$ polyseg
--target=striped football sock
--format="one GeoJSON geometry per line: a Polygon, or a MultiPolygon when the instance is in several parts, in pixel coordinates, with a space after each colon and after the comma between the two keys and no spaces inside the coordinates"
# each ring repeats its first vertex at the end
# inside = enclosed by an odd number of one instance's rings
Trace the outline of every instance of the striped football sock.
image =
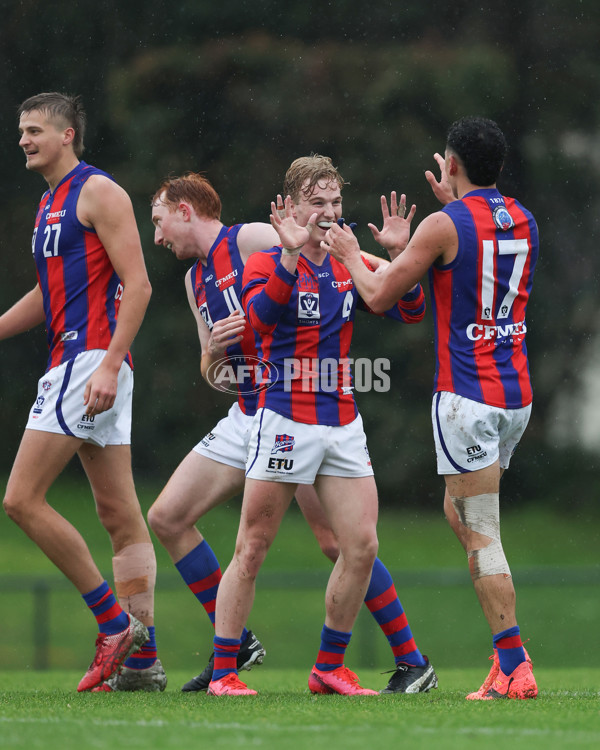
{"type": "Polygon", "coordinates": [[[237,673],[237,657],[239,653],[241,643],[240,639],[232,639],[222,638],[214,636],[214,665],[212,679],[214,681],[218,680],[230,673],[237,673]]]}
{"type": "MultiPolygon", "coordinates": [[[[221,570],[217,558],[207,542],[204,540],[180,560],[175,565],[186,584],[204,608],[213,626],[215,622],[215,609],[218,587],[222,577],[221,570]]],[[[246,639],[248,632],[245,627],[241,636],[242,642],[246,639]]]]}
{"type": "Polygon", "coordinates": [[[128,657],[124,663],[124,666],[131,669],[145,669],[153,666],[157,659],[157,649],[155,635],[155,626],[147,626],[149,636],[149,640],[144,643],[141,648],[128,657]]]}
{"type": "Polygon", "coordinates": [[[396,664],[403,663],[413,666],[422,666],[426,663],[415,642],[408,621],[396,592],[390,573],[380,559],[376,557],[369,586],[365,598],[365,603],[387,638],[392,650],[396,664]]]}
{"type": "Polygon", "coordinates": [[[82,596],[87,605],[94,615],[98,624],[99,632],[109,635],[115,634],[124,630],[128,627],[130,622],[128,614],[123,610],[117,601],[112,590],[105,580],[100,586],[93,590],[82,596]]]}
{"type": "Polygon", "coordinates": [[[520,664],[526,660],[525,654],[520,634],[520,629],[517,625],[499,633],[493,636],[493,645],[497,650],[499,661],[501,671],[508,677],[520,664]]]}
{"type": "Polygon", "coordinates": [[[351,633],[334,630],[324,625],[322,631],[320,648],[316,664],[315,665],[320,671],[331,671],[343,665],[345,653],[351,637],[351,633]]]}

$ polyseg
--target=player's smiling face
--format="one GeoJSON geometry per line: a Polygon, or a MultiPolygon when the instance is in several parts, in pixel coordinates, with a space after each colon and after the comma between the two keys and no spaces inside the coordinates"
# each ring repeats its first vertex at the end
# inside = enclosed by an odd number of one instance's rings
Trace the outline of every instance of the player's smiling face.
{"type": "Polygon", "coordinates": [[[154,239],[155,245],[161,245],[172,252],[179,259],[183,259],[193,257],[195,253],[186,251],[185,233],[190,224],[185,219],[183,212],[178,209],[174,211],[159,198],[153,203],[152,210],[152,221],[155,228],[154,239]]]}
{"type": "MultiPolygon", "coordinates": [[[[311,215],[317,213],[316,225],[311,233],[311,242],[318,245],[323,239],[330,226],[341,217],[342,207],[341,189],[337,183],[317,182],[312,192],[308,195],[301,191],[299,203],[294,205],[294,212],[297,223],[301,226],[306,226],[311,215]]],[[[304,189],[308,184],[308,179],[303,186],[304,189]]]]}
{"type": "Polygon", "coordinates": [[[33,171],[43,172],[46,168],[51,167],[61,158],[65,143],[71,142],[72,137],[68,137],[68,132],[73,130],[69,128],[60,128],[61,122],[48,120],[44,112],[35,110],[22,113],[19,124],[19,130],[20,136],[19,145],[24,151],[26,158],[26,168],[33,171]]]}

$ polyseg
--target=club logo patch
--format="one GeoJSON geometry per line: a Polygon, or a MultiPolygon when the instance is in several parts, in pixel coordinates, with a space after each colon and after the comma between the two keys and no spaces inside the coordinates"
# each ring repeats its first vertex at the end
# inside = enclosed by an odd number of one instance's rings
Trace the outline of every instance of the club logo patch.
{"type": "Polygon", "coordinates": [[[279,452],[287,452],[292,451],[295,445],[295,437],[285,434],[280,434],[275,436],[275,439],[273,447],[271,450],[271,455],[279,452]]]}
{"type": "Polygon", "coordinates": [[[500,205],[494,209],[492,214],[495,225],[502,231],[507,231],[513,227],[514,227],[515,223],[512,217],[504,205],[500,205]]]}

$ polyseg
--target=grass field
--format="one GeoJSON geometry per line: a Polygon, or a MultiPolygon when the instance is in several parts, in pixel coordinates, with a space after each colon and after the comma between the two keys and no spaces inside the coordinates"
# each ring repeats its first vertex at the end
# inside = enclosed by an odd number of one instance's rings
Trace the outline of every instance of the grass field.
{"type": "MultiPolygon", "coordinates": [[[[464,750],[511,746],[511,750],[556,750],[566,748],[596,748],[600,746],[600,700],[596,671],[583,669],[566,670],[536,669],[540,692],[537,701],[467,702],[463,695],[481,683],[486,670],[439,670],[440,688],[428,694],[347,698],[339,696],[311,696],[306,687],[307,670],[273,670],[263,666],[246,675],[249,683],[261,692],[256,698],[215,698],[201,694],[183,694],[177,689],[188,673],[172,672],[170,685],[163,694],[74,694],[73,689],[81,674],[69,671],[3,673],[0,695],[0,747],[10,749],[47,750],[145,748],[221,748],[256,747],[272,750],[291,747],[295,750],[388,748],[464,750]]],[[[378,688],[384,679],[377,671],[362,670],[360,676],[363,685],[378,688]]]]}
{"type": "MultiPolygon", "coordinates": [[[[600,547],[600,525],[596,519],[544,512],[536,505],[522,511],[507,513],[503,521],[504,543],[517,587],[519,620],[533,658],[539,667],[600,667],[597,631],[600,618],[600,569],[598,551],[600,547]]],[[[463,553],[440,514],[396,513],[382,512],[379,526],[380,556],[391,570],[417,642],[436,668],[478,667],[490,652],[490,635],[468,578],[463,553]]],[[[9,519],[0,513],[0,595],[3,613],[0,619],[0,665],[2,669],[25,669],[36,664],[34,641],[46,630],[48,668],[85,670],[91,659],[96,625],[74,589],[9,519]],[[41,607],[40,581],[48,587],[45,609],[41,607]]],[[[323,594],[330,563],[323,557],[295,505],[289,511],[258,580],[256,601],[249,624],[267,648],[269,665],[274,669],[302,669],[313,662],[324,615],[323,594]]],[[[182,669],[195,674],[202,670],[211,651],[212,628],[203,610],[184,586],[162,547],[157,543],[158,574],[156,604],[158,650],[167,670],[182,669]]],[[[112,580],[109,540],[96,518],[86,483],[63,483],[52,490],[51,501],[82,531],[103,573],[112,580]]],[[[348,665],[353,668],[391,669],[389,645],[366,610],[362,610],[348,654],[348,665]]],[[[229,561],[237,527],[239,504],[214,510],[201,527],[224,567],[229,561]]],[[[150,489],[139,493],[146,510],[158,492],[150,489]]]]}
{"type": "MultiPolygon", "coordinates": [[[[296,508],[289,511],[259,580],[250,624],[268,650],[264,666],[246,675],[248,683],[261,692],[256,699],[222,699],[180,693],[180,686],[204,667],[211,648],[212,630],[201,607],[184,587],[163,549],[157,544],[158,575],[156,617],[159,652],[170,681],[165,694],[78,695],[74,689],[92,657],[96,625],[73,588],[7,518],[0,514],[0,678],[0,748],[38,748],[67,750],[83,748],[128,748],[245,747],[343,750],[361,747],[453,748],[496,748],[508,741],[513,748],[591,748],[600,747],[600,653],[597,642],[600,607],[599,518],[559,515],[533,507],[504,515],[504,543],[517,586],[519,620],[531,654],[541,694],[536,701],[470,703],[463,696],[480,685],[487,673],[491,639],[466,573],[463,554],[441,515],[383,512],[379,523],[380,555],[391,570],[419,647],[430,656],[440,679],[440,688],[427,695],[345,699],[337,696],[310,696],[305,682],[317,651],[323,616],[323,590],[330,564],[323,558],[296,508]],[[46,631],[49,670],[35,670],[35,639],[46,631]],[[40,581],[47,587],[45,604],[41,607],[40,581]]],[[[358,672],[365,687],[384,688],[393,665],[386,640],[365,610],[359,618],[345,663],[358,672]]],[[[107,538],[96,519],[85,483],[60,483],[49,499],[82,531],[102,571],[111,581],[111,551],[107,538]]],[[[224,566],[229,561],[237,527],[238,503],[213,511],[201,527],[224,566]]],[[[140,494],[145,511],[157,493],[152,488],[140,494]]]]}

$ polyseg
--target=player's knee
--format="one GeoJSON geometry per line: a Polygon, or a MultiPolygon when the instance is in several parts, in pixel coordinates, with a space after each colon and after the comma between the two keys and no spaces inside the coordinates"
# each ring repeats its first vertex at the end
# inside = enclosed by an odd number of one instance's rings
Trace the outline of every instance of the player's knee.
{"type": "Polygon", "coordinates": [[[12,521],[21,526],[27,516],[31,515],[31,512],[26,508],[26,504],[22,500],[17,493],[7,491],[3,501],[3,507],[6,514],[12,521]]]}
{"type": "Polygon", "coordinates": [[[501,574],[510,577],[510,570],[502,546],[500,536],[499,503],[499,493],[488,493],[480,495],[467,497],[450,497],[455,514],[456,532],[467,551],[471,576],[474,581],[486,576],[501,574]],[[486,538],[486,543],[481,543],[481,537],[486,538]]]}
{"type": "Polygon", "coordinates": [[[12,520],[16,522],[17,520],[17,512],[18,504],[15,503],[12,496],[6,495],[3,500],[3,508],[8,517],[12,520]]]}
{"type": "Polygon", "coordinates": [[[172,522],[169,512],[168,514],[163,507],[155,503],[149,510],[147,516],[148,524],[152,530],[161,541],[166,538],[173,537],[172,522]]]}
{"type": "Polygon", "coordinates": [[[183,515],[177,512],[174,507],[168,504],[159,504],[155,503],[148,512],[148,524],[161,542],[167,542],[170,540],[179,538],[186,532],[193,528],[197,519],[183,515]]]}
{"type": "Polygon", "coordinates": [[[378,552],[378,542],[376,532],[369,534],[363,534],[359,537],[354,538],[350,543],[342,547],[341,551],[347,564],[348,564],[359,574],[367,573],[370,574],[378,552]]]}
{"type": "Polygon", "coordinates": [[[500,540],[493,540],[487,545],[479,549],[473,550],[468,553],[469,564],[469,568],[472,579],[474,581],[487,576],[498,575],[504,575],[505,578],[511,578],[511,573],[500,540]]]}
{"type": "Polygon", "coordinates": [[[336,537],[330,529],[320,530],[316,536],[322,553],[330,560],[335,563],[339,556],[340,552],[340,548],[336,537]]]}
{"type": "Polygon", "coordinates": [[[370,571],[372,568],[378,553],[378,541],[377,537],[374,533],[371,538],[364,544],[363,550],[365,561],[365,563],[370,571]]]}
{"type": "Polygon", "coordinates": [[[235,557],[238,568],[244,578],[248,578],[254,580],[258,574],[270,547],[270,542],[266,537],[258,535],[251,535],[236,544],[235,557]]]}
{"type": "Polygon", "coordinates": [[[97,515],[102,525],[108,533],[112,536],[125,526],[124,520],[116,508],[99,504],[97,502],[97,515]]]}

